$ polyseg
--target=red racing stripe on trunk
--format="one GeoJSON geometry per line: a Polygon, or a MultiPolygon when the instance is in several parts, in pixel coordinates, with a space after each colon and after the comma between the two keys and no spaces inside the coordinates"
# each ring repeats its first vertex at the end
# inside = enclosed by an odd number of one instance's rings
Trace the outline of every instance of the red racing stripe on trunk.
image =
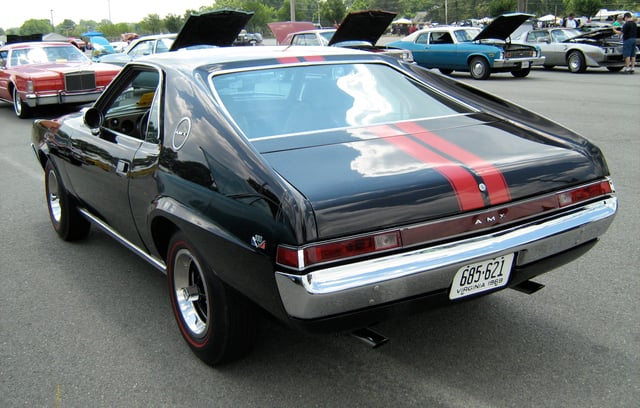
{"type": "Polygon", "coordinates": [[[278,57],[277,59],[279,63],[283,64],[294,63],[300,62],[299,58],[295,57],[278,57]]]}
{"type": "Polygon", "coordinates": [[[467,211],[484,207],[485,205],[483,198],[478,188],[477,183],[473,175],[463,167],[447,158],[431,150],[406,136],[398,136],[396,131],[389,126],[382,125],[368,128],[372,132],[382,137],[409,155],[423,162],[431,165],[433,169],[446,178],[454,190],[459,206],[462,211],[467,211]]]}
{"type": "Polygon", "coordinates": [[[490,204],[495,205],[510,201],[511,197],[507,183],[501,171],[492,164],[487,161],[432,132],[415,123],[409,122],[395,125],[401,130],[412,135],[432,147],[448,155],[470,167],[476,174],[482,178],[486,186],[490,204]]]}

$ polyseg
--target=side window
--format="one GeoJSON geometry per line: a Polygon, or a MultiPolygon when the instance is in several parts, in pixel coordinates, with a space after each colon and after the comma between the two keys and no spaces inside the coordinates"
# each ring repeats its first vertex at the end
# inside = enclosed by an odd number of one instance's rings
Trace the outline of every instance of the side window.
{"type": "Polygon", "coordinates": [[[0,51],[0,66],[1,68],[5,68],[6,66],[8,55],[8,51],[4,50],[6,51],[0,51]]]}
{"type": "Polygon", "coordinates": [[[140,57],[145,55],[149,55],[151,53],[152,47],[153,45],[151,41],[146,41],[138,43],[129,53],[132,56],[136,57],[140,57]]]}
{"type": "Polygon", "coordinates": [[[130,70],[127,81],[121,81],[121,85],[111,93],[102,110],[104,117],[104,128],[136,138],[153,142],[157,142],[159,136],[160,104],[160,76],[157,70],[136,68],[130,70]]]}
{"type": "Polygon", "coordinates": [[[429,33],[421,33],[416,40],[416,43],[419,44],[427,44],[428,42],[429,33]]]}
{"type": "Polygon", "coordinates": [[[162,38],[164,39],[159,39],[156,44],[156,53],[161,53],[168,52],[170,47],[172,43],[172,39],[162,38]]]}

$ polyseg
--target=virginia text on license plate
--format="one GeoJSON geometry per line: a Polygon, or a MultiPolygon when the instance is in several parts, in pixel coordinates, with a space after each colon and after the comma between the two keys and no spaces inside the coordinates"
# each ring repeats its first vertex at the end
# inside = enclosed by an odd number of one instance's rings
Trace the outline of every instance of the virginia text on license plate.
{"type": "Polygon", "coordinates": [[[506,285],[509,279],[513,262],[514,254],[508,254],[491,259],[475,262],[464,266],[459,269],[454,276],[449,296],[452,300],[502,287],[506,285]]]}

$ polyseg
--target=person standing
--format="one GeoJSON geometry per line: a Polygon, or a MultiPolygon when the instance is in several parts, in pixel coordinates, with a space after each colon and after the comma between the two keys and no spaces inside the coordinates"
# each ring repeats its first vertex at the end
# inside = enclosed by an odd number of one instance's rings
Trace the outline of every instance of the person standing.
{"type": "Polygon", "coordinates": [[[617,14],[614,23],[611,25],[615,28],[621,28],[624,22],[623,20],[623,16],[621,14],[617,14]]]}
{"type": "Polygon", "coordinates": [[[564,26],[567,28],[578,28],[578,24],[576,20],[575,19],[575,15],[574,13],[570,13],[568,17],[565,21],[564,26]]]}
{"type": "Polygon", "coordinates": [[[614,28],[614,31],[622,35],[623,47],[623,56],[625,59],[625,64],[624,73],[633,74],[635,69],[637,46],[637,26],[630,12],[626,12],[624,15],[624,23],[621,29],[614,28]]]}

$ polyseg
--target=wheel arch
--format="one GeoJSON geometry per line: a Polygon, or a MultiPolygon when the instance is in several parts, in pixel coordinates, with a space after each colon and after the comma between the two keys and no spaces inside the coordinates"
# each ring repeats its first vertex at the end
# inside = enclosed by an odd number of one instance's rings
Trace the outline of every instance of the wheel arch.
{"type": "Polygon", "coordinates": [[[156,250],[166,264],[167,258],[168,247],[172,237],[177,232],[181,230],[177,225],[165,216],[159,215],[152,220],[150,228],[151,232],[151,237],[156,250]]]}
{"type": "Polygon", "coordinates": [[[468,55],[466,60],[467,64],[468,67],[471,61],[471,60],[477,57],[481,57],[482,58],[488,63],[490,68],[491,68],[492,64],[492,60],[488,58],[485,54],[481,53],[474,53],[468,55]]]}

